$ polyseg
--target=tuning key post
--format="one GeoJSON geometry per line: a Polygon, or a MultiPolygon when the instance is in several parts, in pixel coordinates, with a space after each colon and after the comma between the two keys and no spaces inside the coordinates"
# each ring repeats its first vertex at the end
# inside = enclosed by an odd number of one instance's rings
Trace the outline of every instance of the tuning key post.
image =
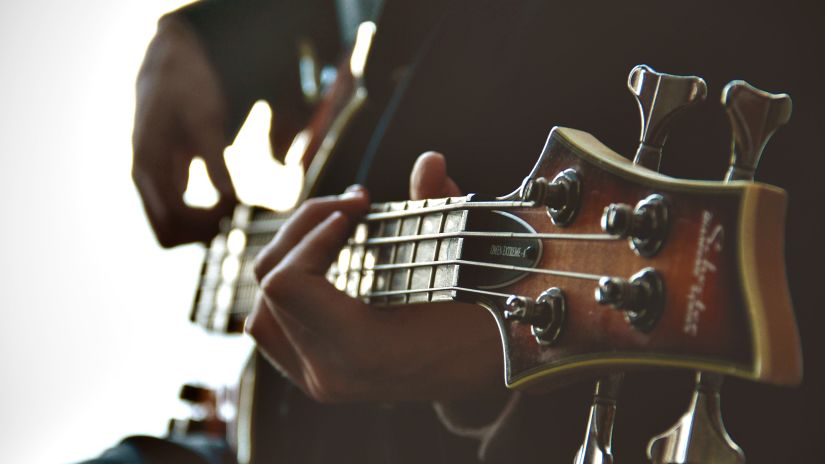
{"type": "Polygon", "coordinates": [[[505,304],[504,318],[531,325],[531,332],[538,344],[545,345],[551,345],[557,340],[561,333],[566,317],[567,310],[564,294],[560,288],[553,287],[541,293],[536,300],[524,296],[512,295],[508,298],[505,304]]]}
{"type": "Polygon", "coordinates": [[[658,172],[662,155],[662,148],[665,143],[673,118],[687,108],[706,99],[707,89],[704,79],[694,76],[682,76],[660,73],[645,65],[639,65],[632,69],[628,78],[628,88],[637,100],[641,116],[641,127],[640,142],[633,162],[658,172]]]}
{"type": "Polygon", "coordinates": [[[628,279],[617,277],[601,277],[594,293],[596,302],[602,305],[608,305],[623,312],[626,320],[636,329],[645,332],[651,331],[659,320],[664,310],[665,294],[664,282],[660,274],[654,268],[645,268],[628,279]]]}
{"type": "Polygon", "coordinates": [[[621,203],[613,203],[604,208],[600,223],[601,227],[607,233],[623,238],[628,238],[631,249],[641,256],[649,257],[655,255],[660,249],[667,235],[669,222],[667,205],[663,196],[658,194],[652,194],[637,203],[635,207],[621,203]]]}
{"type": "Polygon", "coordinates": [[[551,182],[542,177],[535,178],[531,177],[526,178],[522,184],[520,191],[522,199],[526,201],[532,201],[547,208],[548,214],[555,225],[562,226],[568,225],[574,218],[579,206],[581,194],[581,182],[577,171],[573,169],[566,169],[558,173],[551,182]]]}
{"type": "Polygon", "coordinates": [[[744,81],[731,81],[723,90],[721,99],[731,125],[733,136],[730,166],[726,176],[726,181],[741,180],[752,180],[766,144],[777,129],[788,122],[792,111],[792,100],[787,94],[772,94],[756,88],[744,81]]]}

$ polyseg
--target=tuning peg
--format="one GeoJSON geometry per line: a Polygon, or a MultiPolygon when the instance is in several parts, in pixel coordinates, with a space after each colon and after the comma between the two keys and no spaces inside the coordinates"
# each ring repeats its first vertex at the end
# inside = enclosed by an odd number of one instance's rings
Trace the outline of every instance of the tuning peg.
{"type": "Polygon", "coordinates": [[[647,454],[654,464],[676,464],[699,463],[732,464],[743,464],[745,460],[743,451],[729,436],[722,421],[720,407],[720,391],[723,378],[720,374],[697,373],[696,384],[691,402],[688,410],[674,426],[666,432],[652,439],[648,445],[647,454]]]}
{"type": "Polygon", "coordinates": [[[724,106],[732,127],[733,139],[730,167],[726,176],[726,181],[739,180],[752,180],[766,143],[777,129],[789,120],[792,110],[792,99],[786,94],[772,94],[758,89],[743,81],[732,81],[723,89],[721,101],[724,106]]]}
{"type": "Polygon", "coordinates": [[[531,325],[531,332],[540,345],[549,345],[556,341],[560,334],[566,317],[566,305],[563,291],[557,287],[553,287],[541,293],[536,300],[522,296],[512,295],[506,300],[506,309],[503,316],[507,320],[512,320],[531,325]]]}
{"type": "Polygon", "coordinates": [[[640,143],[633,162],[655,171],[659,169],[663,147],[669,131],[669,126],[674,117],[684,109],[706,99],[707,89],[704,79],[694,76],[681,76],[659,73],[644,64],[632,68],[628,78],[628,87],[637,100],[641,115],[641,128],[640,143]]]}
{"type": "Polygon", "coordinates": [[[597,382],[593,402],[591,406],[587,429],[584,440],[574,459],[574,464],[610,464],[614,463],[612,451],[612,434],[616,408],[616,401],[623,378],[623,374],[619,373],[602,379],[597,382]]]}

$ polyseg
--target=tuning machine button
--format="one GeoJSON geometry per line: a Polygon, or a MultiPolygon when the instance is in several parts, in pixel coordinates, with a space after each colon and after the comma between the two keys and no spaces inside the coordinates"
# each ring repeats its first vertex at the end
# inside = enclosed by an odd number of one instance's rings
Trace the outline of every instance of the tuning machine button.
{"type": "Polygon", "coordinates": [[[556,175],[551,182],[542,177],[535,178],[529,177],[524,180],[521,187],[521,196],[524,201],[531,201],[547,207],[547,211],[553,223],[559,226],[570,224],[578,209],[581,195],[581,184],[579,174],[573,169],[566,169],[556,175]]]}
{"type": "Polygon", "coordinates": [[[639,65],[632,69],[628,78],[628,88],[637,100],[641,115],[641,128],[640,143],[634,158],[634,163],[658,171],[661,160],[663,146],[666,140],[671,122],[677,114],[706,98],[707,88],[703,79],[695,76],[680,76],[660,73],[645,65],[639,65]]]}
{"type": "Polygon", "coordinates": [[[622,238],[629,238],[629,245],[635,252],[642,256],[649,257],[658,252],[667,235],[668,229],[668,209],[663,196],[658,194],[653,194],[638,202],[635,207],[622,203],[612,203],[605,208],[601,218],[601,228],[609,234],[618,236],[622,238]]]}
{"type": "Polygon", "coordinates": [[[604,305],[609,305],[623,312],[627,321],[635,328],[644,332],[649,332],[654,326],[663,312],[665,299],[665,290],[663,280],[658,272],[652,268],[646,268],[632,276],[629,280],[617,277],[603,277],[599,280],[599,284],[595,291],[595,298],[598,303],[604,305]]]}
{"type": "Polygon", "coordinates": [[[743,81],[732,81],[722,91],[722,100],[733,131],[733,139],[730,166],[726,176],[726,181],[739,180],[752,180],[765,146],[775,131],[789,120],[792,110],[792,99],[786,94],[772,94],[758,89],[743,81]]]}
{"type": "Polygon", "coordinates": [[[513,320],[531,325],[531,333],[540,345],[550,345],[558,339],[565,321],[567,312],[564,294],[560,288],[553,287],[540,294],[536,300],[522,296],[512,295],[507,299],[504,314],[505,320],[513,320]]]}
{"type": "Polygon", "coordinates": [[[612,435],[616,412],[617,397],[625,374],[618,373],[602,378],[597,383],[590,411],[587,428],[583,442],[579,448],[574,459],[574,464],[614,464],[614,457],[612,451],[612,435]]]}
{"type": "Polygon", "coordinates": [[[674,426],[664,433],[653,438],[648,444],[647,455],[653,464],[678,464],[701,463],[730,464],[745,464],[745,457],[743,451],[731,438],[727,432],[722,420],[720,402],[720,391],[723,378],[720,374],[706,373],[698,373],[696,383],[690,405],[687,411],[674,426]]]}

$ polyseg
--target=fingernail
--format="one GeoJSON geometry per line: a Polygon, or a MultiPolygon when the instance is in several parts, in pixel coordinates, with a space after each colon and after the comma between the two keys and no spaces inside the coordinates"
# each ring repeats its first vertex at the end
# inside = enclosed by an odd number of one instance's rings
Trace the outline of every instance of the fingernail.
{"type": "Polygon", "coordinates": [[[363,196],[365,191],[364,187],[358,184],[355,184],[350,186],[345,190],[343,194],[340,195],[340,198],[345,199],[363,196]]]}
{"type": "Polygon", "coordinates": [[[243,329],[244,333],[252,335],[253,326],[254,322],[253,323],[253,318],[255,313],[253,311],[253,313],[247,316],[244,321],[244,327],[243,329]]]}

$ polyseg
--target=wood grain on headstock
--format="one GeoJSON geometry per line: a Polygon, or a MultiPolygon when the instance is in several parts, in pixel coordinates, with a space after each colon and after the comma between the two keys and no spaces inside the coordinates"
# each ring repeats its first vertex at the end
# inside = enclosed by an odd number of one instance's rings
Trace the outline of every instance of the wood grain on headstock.
{"type": "Polygon", "coordinates": [[[544,151],[531,176],[551,178],[564,169],[575,168],[582,178],[582,200],[576,219],[563,229],[552,224],[543,207],[512,211],[541,233],[603,234],[599,224],[604,206],[619,202],[633,205],[654,192],[665,196],[671,221],[664,247],[650,259],[636,255],[625,241],[546,240],[539,267],[626,278],[646,267],[654,267],[664,278],[666,293],[665,309],[659,321],[648,334],[633,328],[618,310],[597,304],[593,296],[597,283],[591,280],[533,274],[501,291],[534,297],[549,287],[560,287],[565,293],[568,309],[567,322],[559,339],[551,347],[537,344],[528,325],[505,321],[495,304],[487,303],[499,324],[505,349],[506,381],[511,388],[532,385],[574,373],[625,369],[644,366],[677,367],[719,372],[776,384],[797,384],[801,378],[801,358],[798,335],[784,271],[784,218],[786,194],[776,187],[750,182],[728,183],[674,179],[634,165],[586,133],[558,127],[552,131],[544,151]]]}

